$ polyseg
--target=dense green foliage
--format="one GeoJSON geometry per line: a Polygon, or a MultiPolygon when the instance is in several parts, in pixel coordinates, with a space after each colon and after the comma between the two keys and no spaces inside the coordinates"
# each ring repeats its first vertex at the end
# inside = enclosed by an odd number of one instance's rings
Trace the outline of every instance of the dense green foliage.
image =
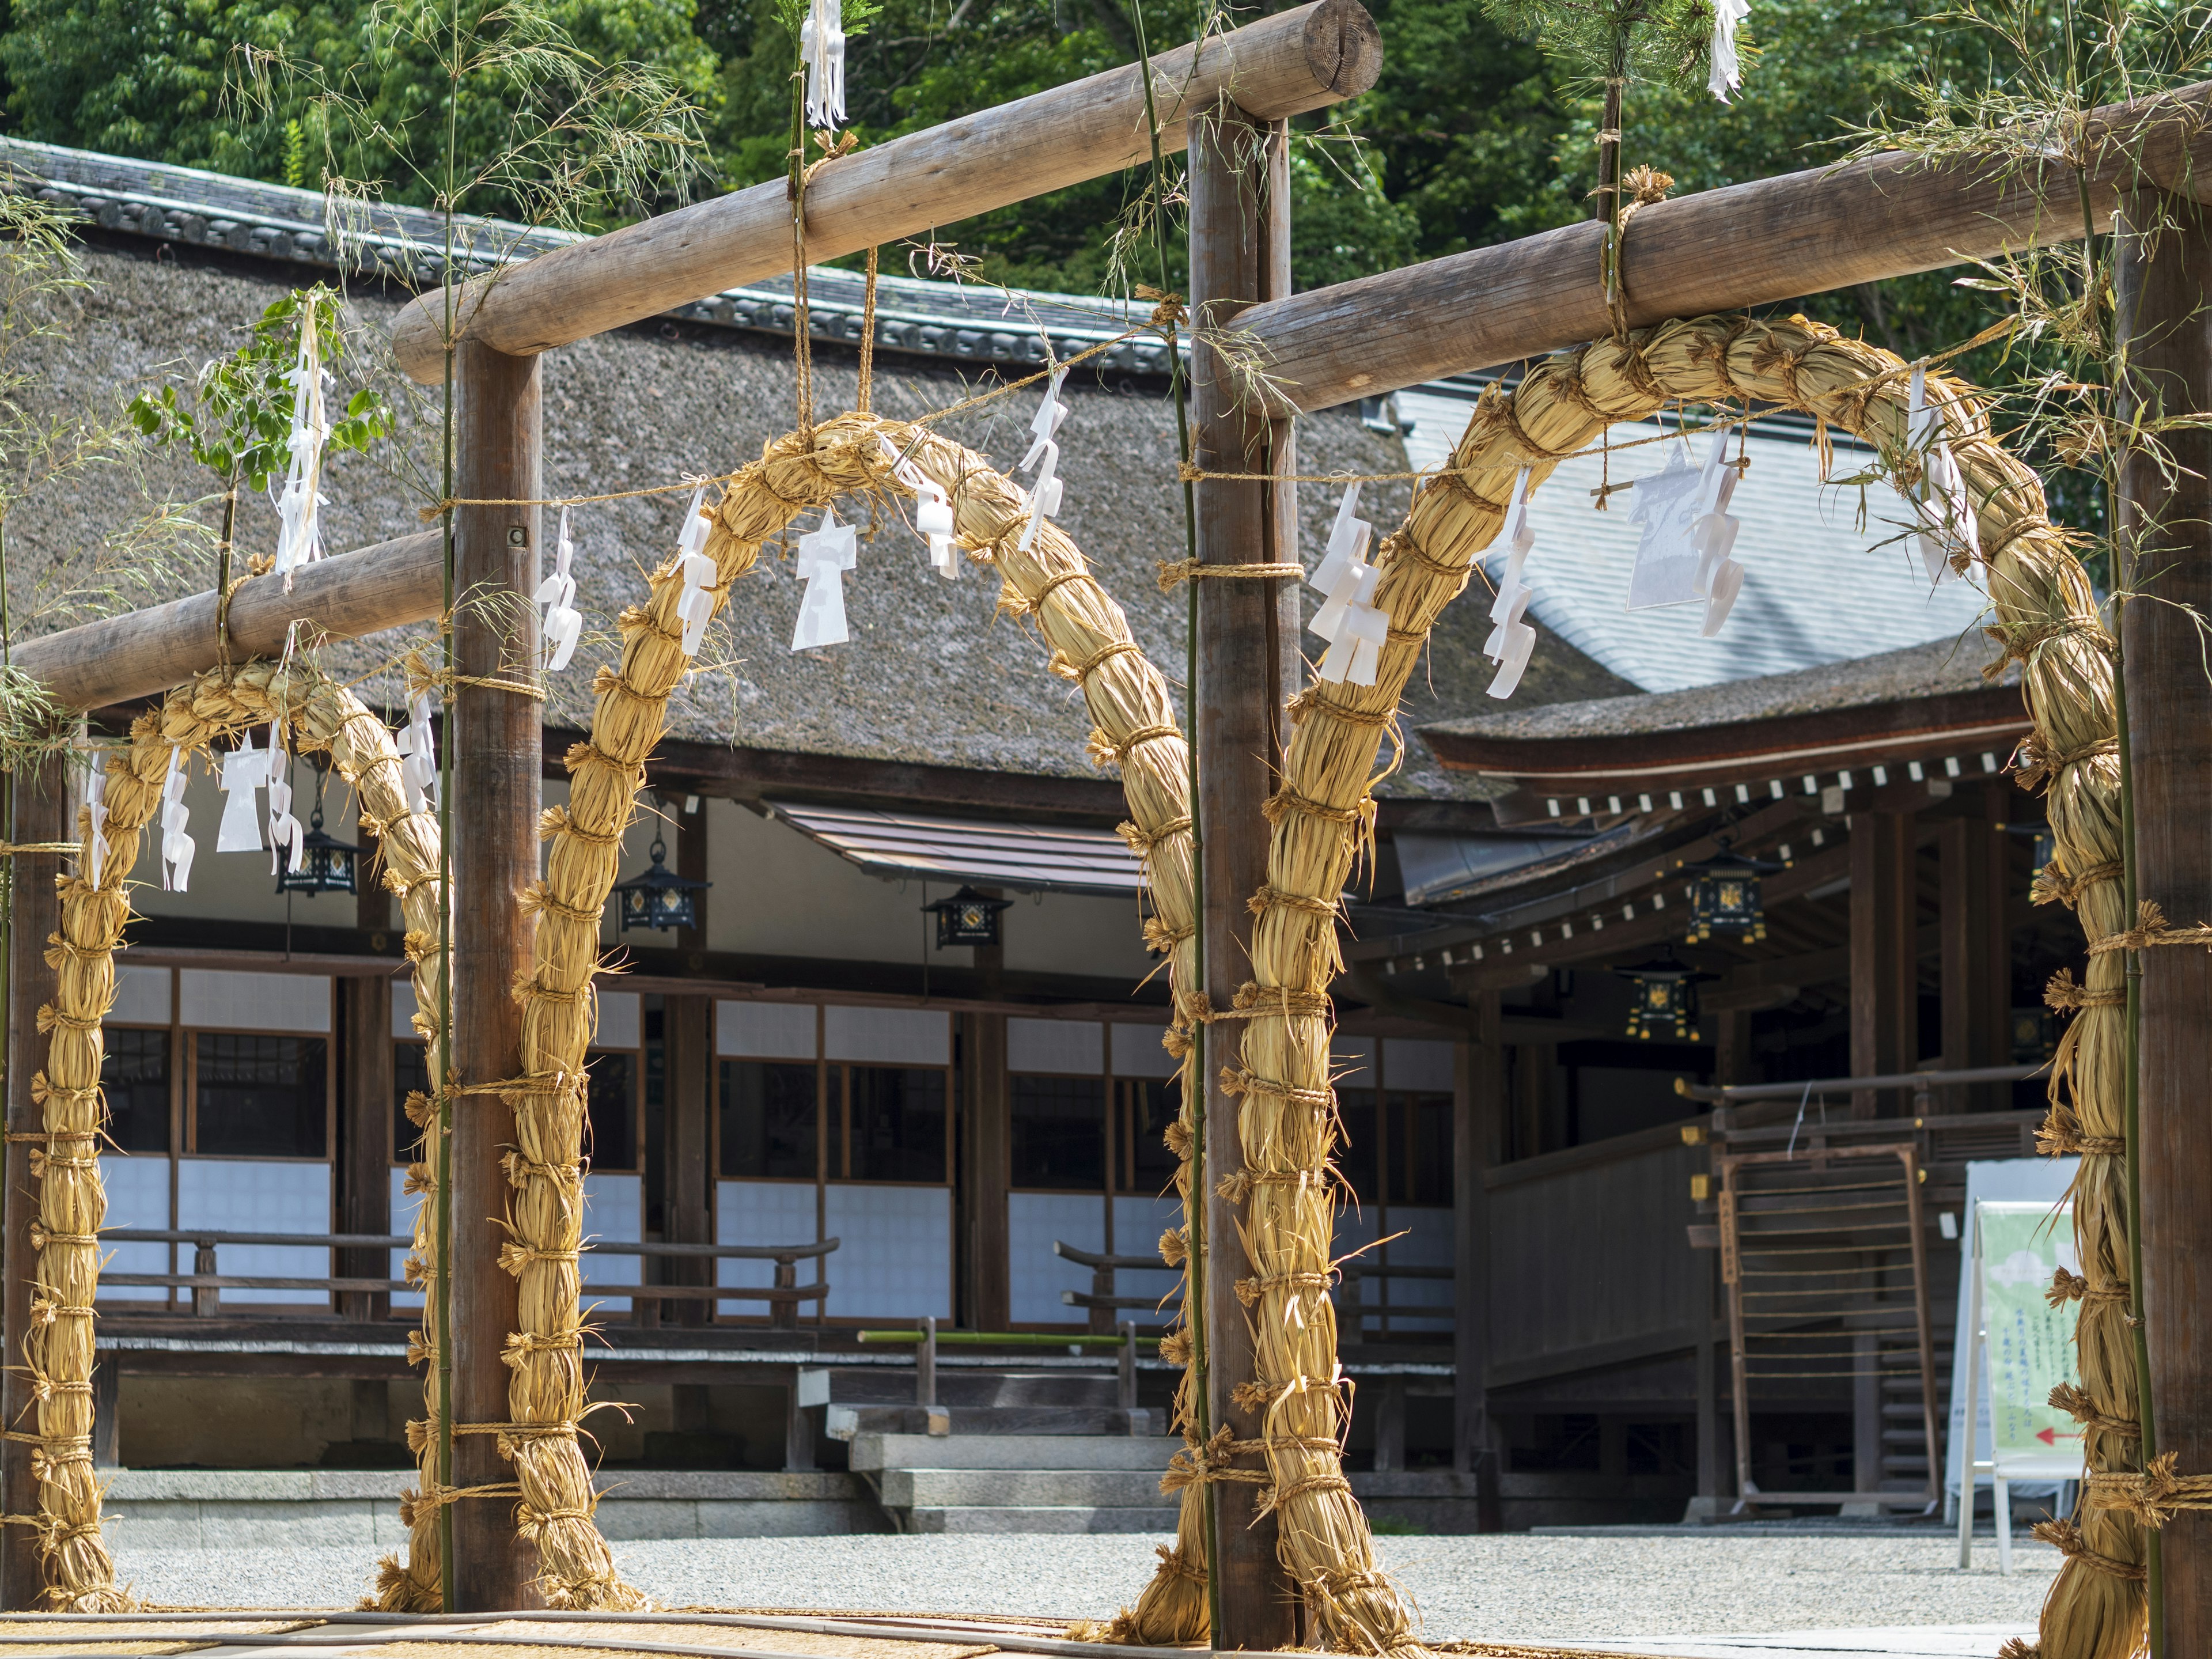
{"type": "MultiPolygon", "coordinates": [[[[349,75],[362,106],[386,124],[377,142],[429,145],[445,106],[434,55],[394,47],[372,0],[17,0],[0,47],[10,128],[26,137],[313,185],[325,166],[421,202],[427,191],[352,140],[329,145],[303,83],[274,83],[265,107],[236,95],[246,46],[349,75]]],[[[1370,0],[1386,40],[1386,70],[1375,91],[1304,128],[1294,161],[1294,267],[1301,286],[1315,285],[1566,222],[1587,214],[1599,112],[1595,88],[1553,58],[1503,32],[1477,0],[1370,0]]],[[[1686,191],[1816,164],[1839,154],[1844,131],[1883,102],[1901,70],[1927,68],[1935,28],[1916,16],[1917,0],[1756,0],[1742,39],[1754,53],[1740,102],[1721,107],[1698,85],[1635,87],[1624,159],[1667,170],[1686,191]]],[[[1131,60],[1136,46],[1125,0],[893,0],[848,46],[852,127],[870,143],[1131,60]]],[[[659,71],[695,100],[720,181],[737,185],[781,174],[787,164],[792,46],[769,0],[543,0],[544,9],[578,45],[606,64],[634,58],[659,71]]],[[[1110,177],[939,231],[996,280],[1082,293],[1109,284],[1111,228],[1140,188],[1133,175],[1110,177]]],[[[1945,282],[1924,280],[1826,299],[1825,311],[1904,349],[1917,349],[1977,313],[1945,282]]],[[[501,98],[465,94],[458,121],[463,149],[494,150],[510,118],[501,98]]],[[[1208,15],[1194,0],[1152,0],[1144,15],[1155,46],[1188,39],[1208,15]]],[[[1126,276],[1154,279],[1145,260],[1126,276]]]]}

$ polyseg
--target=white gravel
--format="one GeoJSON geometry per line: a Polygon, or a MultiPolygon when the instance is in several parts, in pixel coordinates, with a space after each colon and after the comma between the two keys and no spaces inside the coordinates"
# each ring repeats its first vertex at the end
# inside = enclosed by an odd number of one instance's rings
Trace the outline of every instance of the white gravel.
{"type": "MultiPolygon", "coordinates": [[[[1419,1602],[1431,1638],[1547,1639],[1918,1626],[2031,1626],[2056,1568],[2056,1552],[2022,1540],[2011,1578],[1998,1576],[1992,1544],[1981,1540],[1971,1572],[1955,1569],[1955,1543],[1949,1538],[1698,1534],[1387,1536],[1376,1540],[1382,1562],[1419,1602]]],[[[615,1553],[631,1581],[666,1603],[1103,1617],[1132,1598],[1150,1575],[1155,1536],[868,1536],[618,1542],[615,1553]]],[[[126,1553],[118,1565],[142,1595],[173,1605],[351,1606],[365,1588],[372,1565],[355,1550],[270,1549],[126,1553]]]]}

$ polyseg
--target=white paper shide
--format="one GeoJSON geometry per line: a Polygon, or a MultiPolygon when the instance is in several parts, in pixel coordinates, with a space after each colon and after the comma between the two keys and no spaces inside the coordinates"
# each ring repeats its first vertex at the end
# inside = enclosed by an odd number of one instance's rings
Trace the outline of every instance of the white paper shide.
{"type": "Polygon", "coordinates": [[[88,822],[88,848],[84,868],[85,879],[90,886],[96,888],[111,848],[107,836],[108,810],[105,799],[107,784],[107,757],[104,749],[91,749],[84,797],[88,822]]]}
{"type": "Polygon", "coordinates": [[[226,796],[222,816],[219,823],[216,846],[217,853],[258,851],[263,848],[258,812],[257,792],[270,782],[270,751],[255,748],[250,730],[241,734],[239,747],[222,756],[219,787],[226,796]]]}
{"type": "Polygon", "coordinates": [[[187,891],[189,875],[196,848],[194,839],[185,831],[190,814],[183,799],[187,781],[181,748],[173,746],[164,781],[161,819],[162,832],[161,852],[164,890],[187,891]]]}
{"type": "Polygon", "coordinates": [[[1019,471],[1036,470],[1030,490],[1030,514],[1018,545],[1024,551],[1031,548],[1042,521],[1060,513],[1063,491],[1056,471],[1060,452],[1054,436],[1070,412],[1068,406],[1057,400],[1066,371],[1060,368],[1051,372],[1043,401],[1031,423],[1032,442],[1019,465],[1019,471]]]}
{"type": "Polygon", "coordinates": [[[431,723],[430,698],[428,690],[417,691],[410,697],[409,724],[395,738],[395,750],[403,758],[402,778],[410,811],[421,811],[435,804],[438,789],[438,768],[431,723]]]}
{"type": "Polygon", "coordinates": [[[1951,561],[1955,550],[1971,560],[1979,556],[1978,519],[1965,476],[1951,450],[1949,419],[1943,407],[1928,400],[1925,365],[1915,365],[1909,382],[1906,440],[1919,460],[1920,475],[1916,487],[1904,492],[1916,509],[1917,527],[1912,533],[1929,581],[1937,586],[1952,573],[1951,561]]]}
{"type": "Polygon", "coordinates": [[[842,27],[841,0],[812,0],[801,31],[800,51],[806,74],[806,119],[810,128],[835,129],[842,125],[846,116],[845,77],[846,36],[842,27]]]}
{"type": "Polygon", "coordinates": [[[882,440],[884,452],[890,462],[894,478],[915,495],[915,530],[926,539],[929,565],[945,580],[957,580],[960,566],[955,510],[949,493],[887,439],[882,440]]]}
{"type": "Polygon", "coordinates": [[[1354,481],[1345,489],[1322,560],[1307,580],[1325,597],[1323,603],[1306,627],[1329,644],[1316,672],[1322,681],[1370,686],[1376,684],[1380,652],[1388,637],[1389,618],[1373,602],[1381,576],[1380,569],[1365,562],[1373,526],[1356,517],[1359,484],[1354,481]]]}
{"type": "Polygon", "coordinates": [[[1693,471],[1687,461],[1688,446],[1669,447],[1668,465],[1658,475],[1636,481],[1632,518],[1643,525],[1626,609],[1632,611],[1700,602],[1706,607],[1700,635],[1715,636],[1727,617],[1741,587],[1745,568],[1730,556],[1741,522],[1726,511],[1741,473],[1726,459],[1727,430],[1715,430],[1703,469],[1693,471]]]}
{"type": "Polygon", "coordinates": [[[855,527],[838,521],[833,507],[825,507],[819,526],[799,538],[797,551],[797,574],[806,583],[791,646],[794,652],[844,642],[849,639],[841,576],[856,567],[857,538],[855,527]]]}
{"type": "Polygon", "coordinates": [[[302,301],[301,340],[295,367],[287,374],[294,389],[292,422],[288,444],[290,458],[285,480],[275,502],[280,520],[280,536],[272,570],[283,577],[284,592],[292,592],[294,574],[301,566],[322,557],[319,510],[325,501],[319,490],[324,451],[330,432],[323,397],[325,375],[319,361],[319,345],[313,298],[302,301]]]}
{"type": "Polygon", "coordinates": [[[577,587],[571,571],[573,548],[569,531],[569,509],[564,506],[560,517],[554,570],[542,580],[532,599],[541,608],[541,653],[543,664],[547,672],[557,672],[568,665],[580,635],[581,616],[574,605],[577,587]]]}
{"type": "Polygon", "coordinates": [[[1527,514],[1531,471],[1525,467],[1519,471],[1498,539],[1509,551],[1489,616],[1494,626],[1483,647],[1483,654],[1498,665],[1487,695],[1501,700],[1511,697],[1532,656],[1535,636],[1534,628],[1522,619],[1534,589],[1523,579],[1527,559],[1534,542],[1534,531],[1527,514]]]}
{"type": "Polygon", "coordinates": [[[289,849],[290,871],[298,872],[304,860],[304,828],[291,811],[294,793],[289,780],[289,757],[283,747],[282,720],[273,719],[270,724],[267,757],[268,818],[272,876],[284,871],[284,855],[289,849]]]}
{"type": "Polygon", "coordinates": [[[1741,67],[1736,43],[1737,29],[1750,10],[1748,0],[1713,0],[1713,26],[1710,53],[1709,92],[1724,105],[1731,101],[1729,94],[1741,88],[1741,67]]]}
{"type": "Polygon", "coordinates": [[[714,613],[715,584],[719,574],[714,561],[704,551],[712,530],[711,518],[702,511],[704,485],[696,490],[688,507],[678,548],[678,573],[683,582],[677,612],[683,623],[682,649],[687,656],[696,656],[714,613]]]}

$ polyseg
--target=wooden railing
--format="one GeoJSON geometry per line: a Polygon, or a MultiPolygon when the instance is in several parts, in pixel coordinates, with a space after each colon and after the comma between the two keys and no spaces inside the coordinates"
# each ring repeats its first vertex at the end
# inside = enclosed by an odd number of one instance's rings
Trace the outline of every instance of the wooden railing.
{"type": "Polygon", "coordinates": [[[1364,1319],[1370,1313],[1378,1313],[1382,1318],[1382,1335],[1389,1336],[1389,1318],[1394,1315],[1407,1318],[1455,1320],[1455,1308],[1452,1303],[1425,1304],[1396,1304],[1386,1301],[1370,1305],[1364,1300],[1364,1281],[1393,1279],[1455,1282],[1455,1269],[1442,1266],[1397,1266],[1364,1259],[1343,1261],[1338,1268],[1340,1284],[1334,1296],[1339,1331],[1352,1341],[1364,1341],[1364,1319]]]}
{"type": "MultiPolygon", "coordinates": [[[[388,1249],[409,1248],[412,1238],[398,1235],[259,1233],[219,1230],[108,1229],[100,1234],[103,1243],[190,1244],[195,1247],[193,1270],[188,1273],[102,1273],[102,1286],[191,1290],[194,1316],[217,1317],[223,1290],[296,1291],[322,1294],[416,1292],[424,1288],[403,1279],[346,1275],[227,1275],[217,1271],[217,1247],[223,1245],[322,1249],[388,1249]]],[[[838,1249],[842,1241],[835,1238],[804,1244],[759,1246],[683,1243],[645,1241],[605,1241],[597,1254],[660,1258],[765,1260],[776,1263],[773,1286],[586,1284],[586,1295],[647,1301],[674,1300],[768,1302],[773,1327],[795,1327],[799,1303],[821,1301],[831,1289],[825,1279],[803,1286],[797,1282],[797,1263],[803,1259],[820,1259],[838,1249]]]]}

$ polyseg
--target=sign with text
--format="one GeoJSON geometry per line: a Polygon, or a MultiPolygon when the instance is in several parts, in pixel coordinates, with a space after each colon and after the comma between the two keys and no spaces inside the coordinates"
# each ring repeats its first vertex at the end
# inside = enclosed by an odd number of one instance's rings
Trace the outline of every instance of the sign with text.
{"type": "Polygon", "coordinates": [[[2048,1404],[2051,1390],[2062,1383],[2078,1384],[2075,1339],[2079,1303],[2069,1301],[2052,1308],[2046,1296],[2057,1270],[2077,1271],[2069,1204],[1984,1200],[1976,1206],[1977,1241],[1988,1375],[1995,1474],[2001,1479],[2034,1477],[2077,1479],[2081,1470],[2082,1431],[2069,1414],[2048,1404]]]}

